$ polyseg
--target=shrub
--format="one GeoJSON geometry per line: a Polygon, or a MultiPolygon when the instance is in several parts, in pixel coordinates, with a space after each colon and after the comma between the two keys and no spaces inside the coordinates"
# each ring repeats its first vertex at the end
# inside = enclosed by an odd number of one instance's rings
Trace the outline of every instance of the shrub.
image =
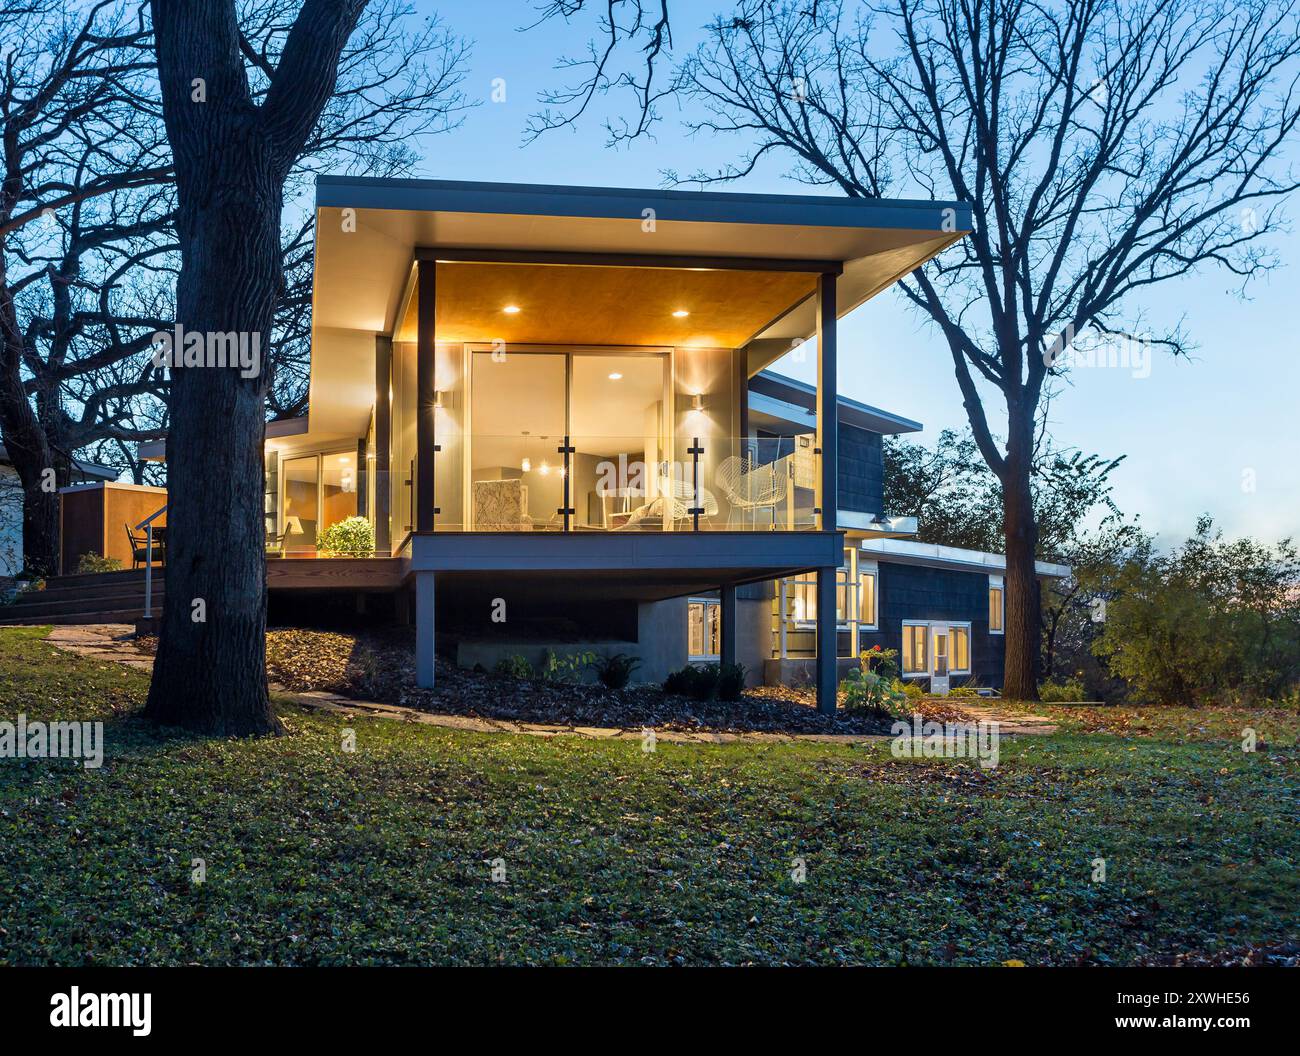
{"type": "Polygon", "coordinates": [[[734,701],[739,699],[745,687],[745,681],[746,671],[743,665],[736,663],[719,666],[716,687],[716,694],[718,699],[724,701],[734,701]]]}
{"type": "Polygon", "coordinates": [[[502,676],[520,679],[531,679],[536,675],[532,667],[524,657],[518,654],[512,654],[497,660],[493,668],[494,673],[502,676]]]}
{"type": "Polygon", "coordinates": [[[914,701],[922,699],[925,695],[924,690],[917,680],[905,680],[895,677],[890,684],[890,689],[895,692],[902,693],[908,701],[914,701]]]}
{"type": "Polygon", "coordinates": [[[374,528],[368,519],[356,515],[330,525],[319,536],[317,546],[319,552],[335,556],[366,556],[374,552],[375,546],[374,528]]]}
{"type": "Polygon", "coordinates": [[[567,684],[579,681],[584,671],[593,666],[596,660],[596,654],[591,651],[559,655],[548,648],[544,655],[541,673],[543,679],[548,682],[567,684]]]}
{"type": "Polygon", "coordinates": [[[112,557],[104,557],[92,551],[81,555],[76,570],[78,574],[91,574],[118,571],[124,567],[120,559],[112,557]]]}
{"type": "Polygon", "coordinates": [[[1047,681],[1039,685],[1039,696],[1041,701],[1046,703],[1065,702],[1080,702],[1087,699],[1086,692],[1082,683],[1076,679],[1070,679],[1059,682],[1047,681]]]}
{"type": "Polygon", "coordinates": [[[620,653],[607,656],[598,657],[592,665],[601,684],[612,690],[622,689],[627,686],[632,674],[641,663],[640,659],[620,653]]]}
{"type": "Polygon", "coordinates": [[[689,665],[670,674],[664,685],[664,692],[688,696],[698,700],[712,699],[717,691],[719,679],[719,664],[698,665],[689,665]]]}
{"type": "Polygon", "coordinates": [[[877,645],[868,650],[861,652],[859,657],[861,666],[864,671],[879,675],[891,682],[899,676],[898,656],[898,649],[884,649],[877,645]]]}
{"type": "Polygon", "coordinates": [[[894,688],[895,683],[868,669],[855,668],[851,670],[846,678],[840,683],[839,690],[843,694],[845,710],[850,713],[871,712],[884,715],[902,714],[907,697],[905,693],[894,688]]]}

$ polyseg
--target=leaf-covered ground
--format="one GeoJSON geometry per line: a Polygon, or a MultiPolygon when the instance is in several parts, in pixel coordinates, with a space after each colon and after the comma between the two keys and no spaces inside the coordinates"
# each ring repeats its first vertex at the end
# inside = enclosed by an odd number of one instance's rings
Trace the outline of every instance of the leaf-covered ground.
{"type": "Polygon", "coordinates": [[[1247,730],[1252,731],[1256,745],[1295,746],[1300,739],[1300,709],[1280,706],[1209,706],[1201,708],[1172,707],[1090,706],[997,701],[997,709],[1008,714],[1031,713],[1052,718],[1064,732],[1103,733],[1126,737],[1155,738],[1172,742],[1236,740],[1240,743],[1247,739],[1247,730]]]}
{"type": "Polygon", "coordinates": [[[635,742],[472,734],[387,721],[284,710],[289,737],[235,742],[156,735],[135,716],[147,684],[140,672],[55,651],[30,630],[0,629],[0,719],[102,718],[109,750],[103,769],[88,772],[72,761],[0,759],[0,962],[21,964],[432,963],[1120,963],[1295,940],[1300,899],[1300,757],[1293,745],[1245,755],[1237,740],[1062,734],[1005,744],[995,770],[956,760],[895,761],[884,743],[855,747],[819,744],[660,745],[648,754],[635,742]],[[196,858],[206,866],[205,882],[192,881],[196,858]],[[1105,858],[1105,881],[1093,881],[1098,858],[1105,858]]]}

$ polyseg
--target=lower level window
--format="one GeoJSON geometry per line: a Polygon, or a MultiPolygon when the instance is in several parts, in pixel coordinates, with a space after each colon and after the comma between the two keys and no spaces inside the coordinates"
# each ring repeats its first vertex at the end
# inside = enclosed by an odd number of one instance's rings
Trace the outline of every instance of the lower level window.
{"type": "Polygon", "coordinates": [[[903,640],[902,668],[904,674],[929,674],[927,649],[929,629],[928,624],[905,624],[903,628],[902,642],[903,640]]]}
{"type": "Polygon", "coordinates": [[[959,627],[955,626],[950,628],[951,646],[951,673],[970,673],[970,632],[968,627],[959,627]]]}
{"type": "Polygon", "coordinates": [[[720,602],[706,599],[699,599],[688,602],[688,657],[693,660],[706,659],[717,659],[720,654],[720,602]]]}

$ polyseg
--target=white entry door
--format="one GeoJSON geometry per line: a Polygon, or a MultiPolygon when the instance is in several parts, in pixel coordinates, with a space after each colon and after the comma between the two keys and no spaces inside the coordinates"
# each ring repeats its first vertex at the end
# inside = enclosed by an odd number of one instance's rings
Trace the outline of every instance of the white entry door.
{"type": "Polygon", "coordinates": [[[947,695],[950,687],[950,651],[951,637],[947,625],[932,625],[930,630],[931,636],[931,660],[930,681],[931,693],[938,695],[947,695]]]}

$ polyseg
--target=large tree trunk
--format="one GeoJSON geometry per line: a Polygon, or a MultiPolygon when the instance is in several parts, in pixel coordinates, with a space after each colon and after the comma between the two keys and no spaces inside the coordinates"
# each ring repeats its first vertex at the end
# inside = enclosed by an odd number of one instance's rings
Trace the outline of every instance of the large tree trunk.
{"type": "MultiPolygon", "coordinates": [[[[263,510],[264,375],[242,378],[238,367],[173,367],[167,448],[168,484],[166,594],[161,637],[146,712],[153,721],[218,735],[252,735],[279,731],[270,707],[265,672],[265,550],[263,510]]],[[[241,332],[259,344],[264,368],[275,298],[281,283],[279,236],[281,187],[262,143],[227,129],[227,144],[215,181],[182,196],[178,219],[184,256],[177,291],[178,322],[187,333],[241,332]]]]}
{"type": "Polygon", "coordinates": [[[1013,414],[1002,483],[1003,489],[1006,573],[1004,601],[1005,605],[1005,649],[1003,695],[1009,699],[1038,700],[1037,678],[1040,654],[1040,620],[1038,586],[1035,564],[1038,531],[1033,506],[1030,479],[1032,451],[1032,428],[1022,424],[1018,429],[1013,414]]]}

